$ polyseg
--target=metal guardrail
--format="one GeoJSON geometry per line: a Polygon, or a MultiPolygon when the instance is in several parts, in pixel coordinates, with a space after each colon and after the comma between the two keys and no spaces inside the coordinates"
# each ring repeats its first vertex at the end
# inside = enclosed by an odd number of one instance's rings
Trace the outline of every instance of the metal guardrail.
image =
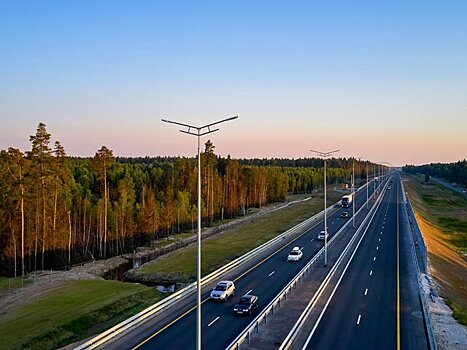
{"type": "MultiPolygon", "coordinates": [[[[246,341],[250,342],[251,335],[254,331],[259,332],[259,327],[262,322],[267,322],[268,315],[273,315],[276,305],[280,307],[281,300],[287,300],[287,296],[305,275],[308,274],[311,267],[320,258],[324,251],[324,246],[318,252],[302,269],[279,293],[263,310],[260,314],[258,314],[255,318],[226,349],[238,349],[242,343],[246,341]]],[[[350,225],[352,221],[348,220],[334,236],[330,240],[328,243],[328,249],[330,249],[335,241],[344,230],[350,225]]],[[[367,207],[363,204],[356,213],[357,214],[367,207]]],[[[359,191],[366,187],[362,186],[356,191],[359,191]]],[[[325,279],[328,278],[329,274],[325,279]]],[[[319,290],[321,289],[322,284],[319,290]]]]}
{"type": "Polygon", "coordinates": [[[408,220],[410,228],[411,228],[412,234],[410,235],[412,244],[411,243],[412,252],[415,263],[417,269],[418,277],[417,281],[419,289],[419,295],[422,306],[423,317],[425,326],[426,333],[428,340],[429,348],[432,350],[437,350],[437,345],[436,343],[429,313],[429,307],[425,298],[423,288],[421,281],[421,275],[422,271],[419,266],[415,243],[413,235],[417,234],[419,242],[421,242],[424,249],[424,254],[419,248],[419,252],[424,255],[422,255],[422,263],[424,264],[423,269],[423,273],[426,273],[427,256],[426,255],[426,246],[422,235],[417,223],[413,209],[410,200],[406,197],[402,180],[401,183],[401,188],[403,193],[405,208],[406,206],[406,212],[408,219],[409,219],[411,216],[412,220],[408,220]],[[415,231],[417,232],[412,231],[415,225],[415,231]]]}

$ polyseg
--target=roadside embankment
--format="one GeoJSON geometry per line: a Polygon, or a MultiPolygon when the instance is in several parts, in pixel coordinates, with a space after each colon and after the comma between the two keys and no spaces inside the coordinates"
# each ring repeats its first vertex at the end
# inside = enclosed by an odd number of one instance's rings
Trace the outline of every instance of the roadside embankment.
{"type": "Polygon", "coordinates": [[[404,185],[415,212],[415,216],[428,250],[428,275],[423,276],[424,289],[429,302],[430,313],[439,349],[464,349],[467,344],[467,285],[467,198],[437,183],[425,182],[423,176],[412,176],[404,175],[404,185]]]}

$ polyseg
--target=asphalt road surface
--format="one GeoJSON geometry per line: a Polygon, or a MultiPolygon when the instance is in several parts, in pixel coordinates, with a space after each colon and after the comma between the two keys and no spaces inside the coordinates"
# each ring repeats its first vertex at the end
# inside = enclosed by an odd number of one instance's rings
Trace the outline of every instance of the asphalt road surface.
{"type": "Polygon", "coordinates": [[[401,189],[399,177],[395,174],[391,190],[388,190],[382,203],[331,302],[308,344],[307,349],[376,349],[380,350],[391,349],[428,349],[418,290],[416,269],[411,251],[409,231],[401,228],[399,214],[403,209],[401,189]]]}

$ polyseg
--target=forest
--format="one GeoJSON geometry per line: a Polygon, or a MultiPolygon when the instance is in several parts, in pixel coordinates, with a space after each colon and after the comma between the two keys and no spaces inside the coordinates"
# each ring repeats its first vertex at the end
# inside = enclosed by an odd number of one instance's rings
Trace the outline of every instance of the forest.
{"type": "Polygon", "coordinates": [[[464,160],[453,163],[434,163],[416,166],[414,165],[406,165],[403,167],[403,171],[412,174],[423,174],[427,176],[431,176],[439,178],[443,178],[453,183],[461,184],[467,187],[467,162],[464,158],[464,160]]]}
{"type": "MultiPolygon", "coordinates": [[[[23,275],[36,270],[64,267],[91,260],[103,259],[133,251],[138,247],[150,244],[153,240],[196,229],[197,209],[197,157],[155,157],[123,158],[115,157],[112,150],[103,145],[92,158],[69,157],[60,141],[54,142],[44,123],[39,123],[35,134],[30,136],[31,149],[25,152],[11,147],[0,152],[0,273],[4,275],[23,275]]],[[[208,140],[201,155],[202,215],[202,226],[210,226],[213,222],[246,214],[251,207],[260,207],[269,203],[284,201],[288,193],[309,193],[323,186],[323,160],[316,158],[293,160],[288,159],[238,160],[216,156],[214,145],[208,140]]],[[[328,183],[349,181],[352,167],[352,159],[334,158],[328,161],[328,183]]],[[[366,177],[366,168],[373,164],[355,160],[357,176],[366,177]]]]}

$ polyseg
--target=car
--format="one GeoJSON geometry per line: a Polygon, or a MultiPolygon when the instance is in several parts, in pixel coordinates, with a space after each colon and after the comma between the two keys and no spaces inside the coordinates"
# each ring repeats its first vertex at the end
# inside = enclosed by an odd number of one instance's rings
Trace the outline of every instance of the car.
{"type": "Polygon", "coordinates": [[[242,296],[239,301],[234,307],[234,313],[240,315],[244,314],[248,314],[251,315],[258,307],[258,297],[254,295],[247,294],[243,296],[242,296]]]}
{"type": "Polygon", "coordinates": [[[222,281],[218,282],[216,286],[213,289],[210,294],[210,299],[214,300],[227,301],[230,297],[235,295],[235,284],[231,281],[229,281],[225,280],[227,281],[222,281]]]}
{"type": "Polygon", "coordinates": [[[342,212],[341,215],[342,218],[348,218],[349,216],[348,212],[342,212]]]}
{"type": "MultiPolygon", "coordinates": [[[[318,236],[317,239],[320,240],[325,240],[325,232],[323,229],[318,236]]],[[[326,233],[326,239],[329,238],[329,233],[326,233]]]]}
{"type": "Polygon", "coordinates": [[[303,258],[303,253],[299,247],[297,246],[295,247],[294,247],[287,257],[287,261],[298,261],[303,258]]]}

